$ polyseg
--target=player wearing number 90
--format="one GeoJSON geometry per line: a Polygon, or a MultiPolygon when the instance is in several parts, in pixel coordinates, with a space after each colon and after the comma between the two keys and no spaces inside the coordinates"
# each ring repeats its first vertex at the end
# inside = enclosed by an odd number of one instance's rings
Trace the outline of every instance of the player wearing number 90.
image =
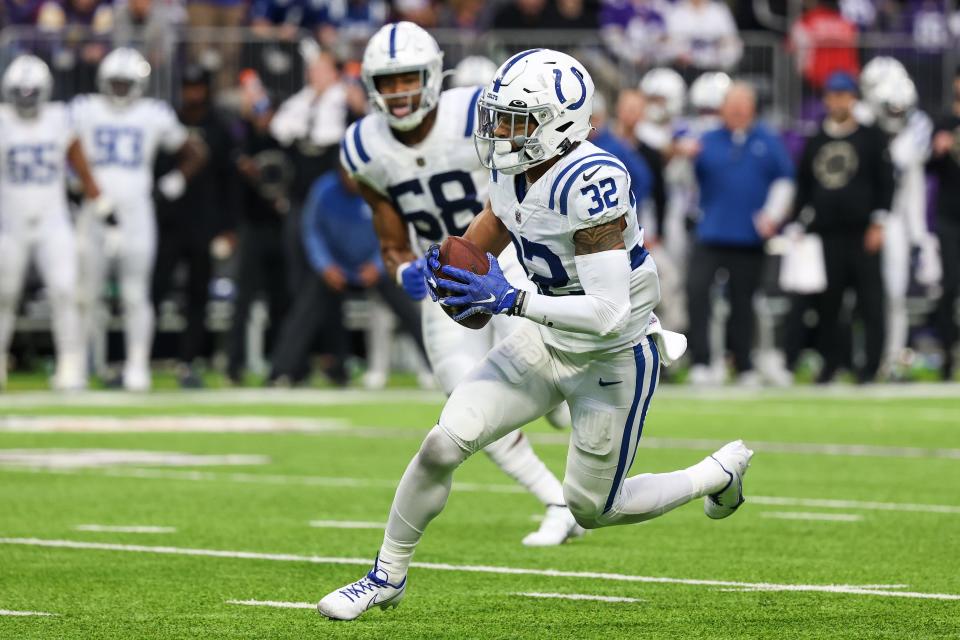
{"type": "Polygon", "coordinates": [[[567,504],[582,527],[595,528],[646,521],[703,495],[705,514],[714,519],[731,515],[742,502],[742,481],[752,453],[741,441],[732,442],[691,467],[676,472],[628,476],[662,363],[680,355],[685,344],[680,335],[663,333],[651,312],[660,299],[656,267],[644,248],[627,172],[616,158],[587,142],[594,84],[582,64],[561,52],[535,49],[516,54],[504,63],[478,100],[477,152],[492,173],[490,204],[472,223],[464,237],[487,251],[492,266],[485,277],[445,266],[446,274],[466,283],[440,304],[471,305],[475,312],[523,316],[531,320],[494,348],[453,390],[439,418],[399,483],[379,554],[369,575],[326,596],[317,607],[330,618],[354,619],[372,606],[394,607],[404,595],[409,562],[425,528],[445,505],[455,468],[474,452],[538,416],[564,398],[572,409],[573,427],[563,488],[567,504]],[[540,292],[523,291],[502,274],[493,256],[512,243],[517,246],[531,280],[540,284],[540,292]]]}
{"type": "Polygon", "coordinates": [[[158,148],[179,155],[180,167],[159,179],[156,186],[161,197],[174,201],[182,196],[188,180],[205,162],[205,148],[178,121],[172,109],[166,103],[143,96],[150,73],[150,65],[138,51],[119,47],[105,57],[98,70],[97,80],[100,94],[76,97],[71,106],[74,121],[91,162],[96,179],[115,206],[115,210],[95,220],[88,216],[81,220],[81,270],[83,274],[81,312],[86,337],[96,339],[102,335],[103,327],[97,326],[99,300],[110,259],[118,261],[124,316],[126,359],[122,379],[124,387],[130,390],[145,390],[150,388],[149,356],[153,335],[153,313],[149,291],[156,250],[156,224],[153,200],[153,165],[158,148]]]}
{"type": "Polygon", "coordinates": [[[67,163],[72,168],[81,182],[88,206],[103,208],[107,204],[93,178],[65,105],[50,101],[54,81],[46,64],[34,55],[22,55],[15,59],[4,73],[2,87],[5,104],[0,106],[0,389],[5,385],[6,354],[13,331],[18,299],[30,260],[34,259],[43,277],[52,312],[52,331],[56,348],[57,364],[52,386],[61,390],[76,390],[85,386],[82,345],[77,309],[77,272],[75,235],[70,222],[66,193],[67,163]]]}
{"type": "MultiPolygon", "coordinates": [[[[370,39],[362,60],[362,75],[374,112],[349,127],[341,143],[341,165],[357,179],[362,195],[372,209],[385,267],[416,301],[427,295],[422,251],[450,235],[461,236],[482,208],[487,196],[489,174],[480,164],[472,145],[480,86],[462,87],[442,91],[443,55],[434,39],[420,27],[406,21],[386,25],[370,39]]],[[[427,301],[422,308],[422,327],[427,354],[436,377],[448,394],[494,345],[523,322],[503,317],[476,332],[455,323],[436,305],[427,301]]],[[[524,544],[535,546],[556,545],[581,532],[563,502],[561,483],[542,463],[523,434],[517,433],[501,441],[489,443],[485,453],[506,473],[534,494],[548,510],[539,530],[524,538],[524,544]]],[[[524,278],[511,248],[503,254],[504,268],[524,278]]],[[[555,411],[566,413],[566,406],[555,411]]]]}

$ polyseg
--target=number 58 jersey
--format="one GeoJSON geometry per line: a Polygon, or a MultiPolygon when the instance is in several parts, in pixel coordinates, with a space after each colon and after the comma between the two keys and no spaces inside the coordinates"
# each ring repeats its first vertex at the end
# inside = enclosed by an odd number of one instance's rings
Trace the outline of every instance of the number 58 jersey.
{"type": "Polygon", "coordinates": [[[588,142],[581,142],[528,188],[524,174],[513,176],[493,173],[489,192],[493,211],[509,231],[520,262],[541,294],[553,296],[583,295],[584,291],[577,271],[574,235],[581,230],[624,218],[623,238],[630,262],[630,289],[631,311],[625,326],[615,333],[598,336],[539,325],[545,343],[560,350],[572,352],[607,351],[631,346],[645,335],[651,312],[660,299],[659,284],[655,265],[643,245],[643,232],[638,223],[635,200],[631,191],[629,174],[616,157],[588,142]]]}
{"type": "Polygon", "coordinates": [[[356,179],[391,200],[412,230],[412,244],[422,254],[431,244],[442,242],[446,236],[462,236],[472,220],[482,209],[487,196],[489,174],[480,164],[474,145],[473,137],[476,120],[476,103],[481,90],[478,86],[446,90],[440,95],[435,122],[427,137],[416,146],[406,146],[395,138],[385,117],[379,113],[370,114],[349,127],[341,143],[340,163],[356,179]]]}
{"type": "Polygon", "coordinates": [[[168,104],[151,98],[139,98],[123,108],[114,105],[105,95],[92,94],[79,96],[71,103],[73,120],[98,185],[121,209],[144,206],[151,201],[154,161],[158,148],[171,153],[180,149],[187,139],[188,133],[168,104]]]}

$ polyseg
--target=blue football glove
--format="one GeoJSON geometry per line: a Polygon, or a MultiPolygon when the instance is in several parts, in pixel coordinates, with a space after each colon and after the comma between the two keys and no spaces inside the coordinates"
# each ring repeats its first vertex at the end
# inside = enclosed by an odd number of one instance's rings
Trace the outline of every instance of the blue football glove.
{"type": "Polygon", "coordinates": [[[517,298],[518,290],[507,281],[494,255],[487,253],[489,264],[488,274],[478,275],[470,271],[450,266],[443,266],[442,273],[456,280],[443,280],[443,287],[456,295],[449,296],[439,301],[445,306],[466,308],[452,319],[458,322],[478,313],[495,314],[506,313],[511,310],[517,298]]]}
{"type": "Polygon", "coordinates": [[[434,272],[440,269],[440,263],[439,259],[440,249],[440,244],[433,244],[428,248],[423,259],[425,262],[424,276],[426,285],[431,298],[434,302],[438,302],[440,298],[438,288],[438,284],[434,275],[434,272]]]}
{"type": "Polygon", "coordinates": [[[402,266],[398,274],[400,283],[407,294],[410,298],[416,301],[422,300],[427,294],[427,288],[426,279],[429,274],[426,272],[426,263],[425,259],[421,258],[414,261],[409,262],[402,266]]]}

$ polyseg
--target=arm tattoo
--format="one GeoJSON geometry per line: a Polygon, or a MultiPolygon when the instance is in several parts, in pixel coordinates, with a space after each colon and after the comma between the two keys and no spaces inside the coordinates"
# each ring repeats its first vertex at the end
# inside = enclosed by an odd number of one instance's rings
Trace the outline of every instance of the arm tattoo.
{"type": "Polygon", "coordinates": [[[625,221],[622,217],[611,222],[577,231],[574,235],[575,255],[586,255],[610,250],[625,249],[625,245],[622,232],[625,226],[625,221]]]}

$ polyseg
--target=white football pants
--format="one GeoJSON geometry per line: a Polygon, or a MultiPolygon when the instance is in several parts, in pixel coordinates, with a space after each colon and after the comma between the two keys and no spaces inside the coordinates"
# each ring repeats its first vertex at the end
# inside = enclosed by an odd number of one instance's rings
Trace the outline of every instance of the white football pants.
{"type": "Polygon", "coordinates": [[[896,364],[907,345],[909,334],[909,321],[906,300],[910,279],[910,260],[911,244],[904,215],[890,215],[885,223],[882,265],[885,291],[886,333],[883,362],[888,366],[896,364]]]}

